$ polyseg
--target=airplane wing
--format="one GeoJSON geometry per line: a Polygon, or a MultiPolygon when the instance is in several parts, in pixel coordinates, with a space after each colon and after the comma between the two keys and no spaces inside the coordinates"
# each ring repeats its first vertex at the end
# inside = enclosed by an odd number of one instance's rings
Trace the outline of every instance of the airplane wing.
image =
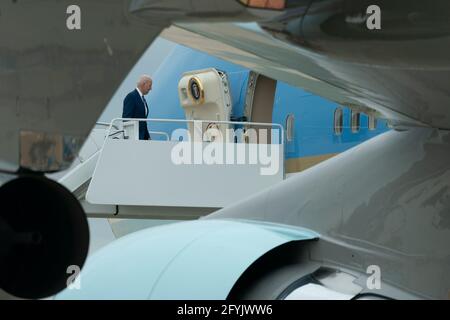
{"type": "Polygon", "coordinates": [[[328,0],[324,1],[285,1],[292,5],[280,14],[258,23],[228,23],[206,24],[178,23],[162,33],[163,37],[236,63],[257,71],[265,75],[303,88],[341,104],[356,108],[376,110],[393,123],[406,123],[414,125],[450,128],[450,121],[448,107],[450,100],[449,86],[450,82],[450,24],[443,14],[449,10],[450,4],[446,1],[434,1],[432,7],[421,1],[375,1],[380,10],[381,29],[370,30],[366,24],[370,2],[364,1],[328,0]]]}

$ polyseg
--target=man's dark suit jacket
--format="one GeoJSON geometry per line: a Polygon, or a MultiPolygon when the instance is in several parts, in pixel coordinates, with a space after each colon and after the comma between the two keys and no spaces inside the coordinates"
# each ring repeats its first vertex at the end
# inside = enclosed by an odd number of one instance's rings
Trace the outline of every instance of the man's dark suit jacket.
{"type": "MultiPolygon", "coordinates": [[[[135,89],[126,96],[123,103],[123,111],[122,118],[147,118],[148,114],[147,114],[145,105],[144,101],[137,90],[135,89]]],[[[147,122],[141,121],[139,123],[139,140],[149,140],[150,137],[147,126],[147,122]]]]}

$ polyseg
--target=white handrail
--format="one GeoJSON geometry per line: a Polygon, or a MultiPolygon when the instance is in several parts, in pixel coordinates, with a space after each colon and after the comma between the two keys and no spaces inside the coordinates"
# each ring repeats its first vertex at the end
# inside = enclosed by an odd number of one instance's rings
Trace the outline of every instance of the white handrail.
{"type": "Polygon", "coordinates": [[[114,118],[111,122],[109,128],[109,132],[110,132],[115,122],[120,121],[156,122],[175,123],[203,123],[208,122],[206,123],[225,124],[241,125],[252,126],[261,126],[268,127],[266,126],[277,127],[280,129],[281,135],[281,145],[284,145],[284,130],[283,126],[277,123],[270,123],[248,122],[227,121],[209,120],[205,120],[171,119],[161,119],[153,118],[155,119],[145,118],[114,118]]]}

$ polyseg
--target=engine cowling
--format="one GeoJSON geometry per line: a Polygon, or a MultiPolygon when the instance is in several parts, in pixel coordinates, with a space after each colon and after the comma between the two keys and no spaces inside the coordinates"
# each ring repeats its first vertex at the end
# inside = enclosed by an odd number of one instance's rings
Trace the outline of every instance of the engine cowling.
{"type": "Polygon", "coordinates": [[[68,270],[81,269],[86,259],[89,247],[89,229],[85,213],[78,200],[65,188],[56,182],[39,175],[23,175],[0,186],[0,288],[12,295],[20,298],[37,299],[51,296],[66,288],[71,274],[68,270]]]}

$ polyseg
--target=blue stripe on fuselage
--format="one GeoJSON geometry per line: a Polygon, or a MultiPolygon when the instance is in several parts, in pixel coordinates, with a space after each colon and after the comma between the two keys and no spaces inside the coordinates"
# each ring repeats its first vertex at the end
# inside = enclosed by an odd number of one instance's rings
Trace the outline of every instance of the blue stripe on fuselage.
{"type": "MultiPolygon", "coordinates": [[[[334,112],[339,105],[295,87],[279,81],[277,84],[273,110],[273,122],[286,126],[286,119],[289,114],[293,114],[295,119],[294,138],[292,142],[287,142],[285,150],[287,159],[328,154],[340,153],[389,129],[384,121],[378,121],[377,129],[372,131],[368,130],[368,118],[365,114],[361,115],[361,128],[358,133],[352,133],[350,126],[350,108],[344,108],[344,129],[341,135],[334,135],[334,112]]],[[[226,72],[230,82],[234,116],[242,116],[244,112],[245,96],[249,73],[247,69],[193,49],[178,45],[171,52],[153,75],[153,88],[148,97],[150,108],[149,118],[185,119],[184,111],[180,104],[178,94],[178,83],[183,73],[194,70],[213,68],[226,72]]],[[[174,129],[187,126],[174,123],[149,123],[150,130],[171,133],[174,129]]],[[[152,139],[162,139],[162,137],[153,136],[152,139]]]]}

